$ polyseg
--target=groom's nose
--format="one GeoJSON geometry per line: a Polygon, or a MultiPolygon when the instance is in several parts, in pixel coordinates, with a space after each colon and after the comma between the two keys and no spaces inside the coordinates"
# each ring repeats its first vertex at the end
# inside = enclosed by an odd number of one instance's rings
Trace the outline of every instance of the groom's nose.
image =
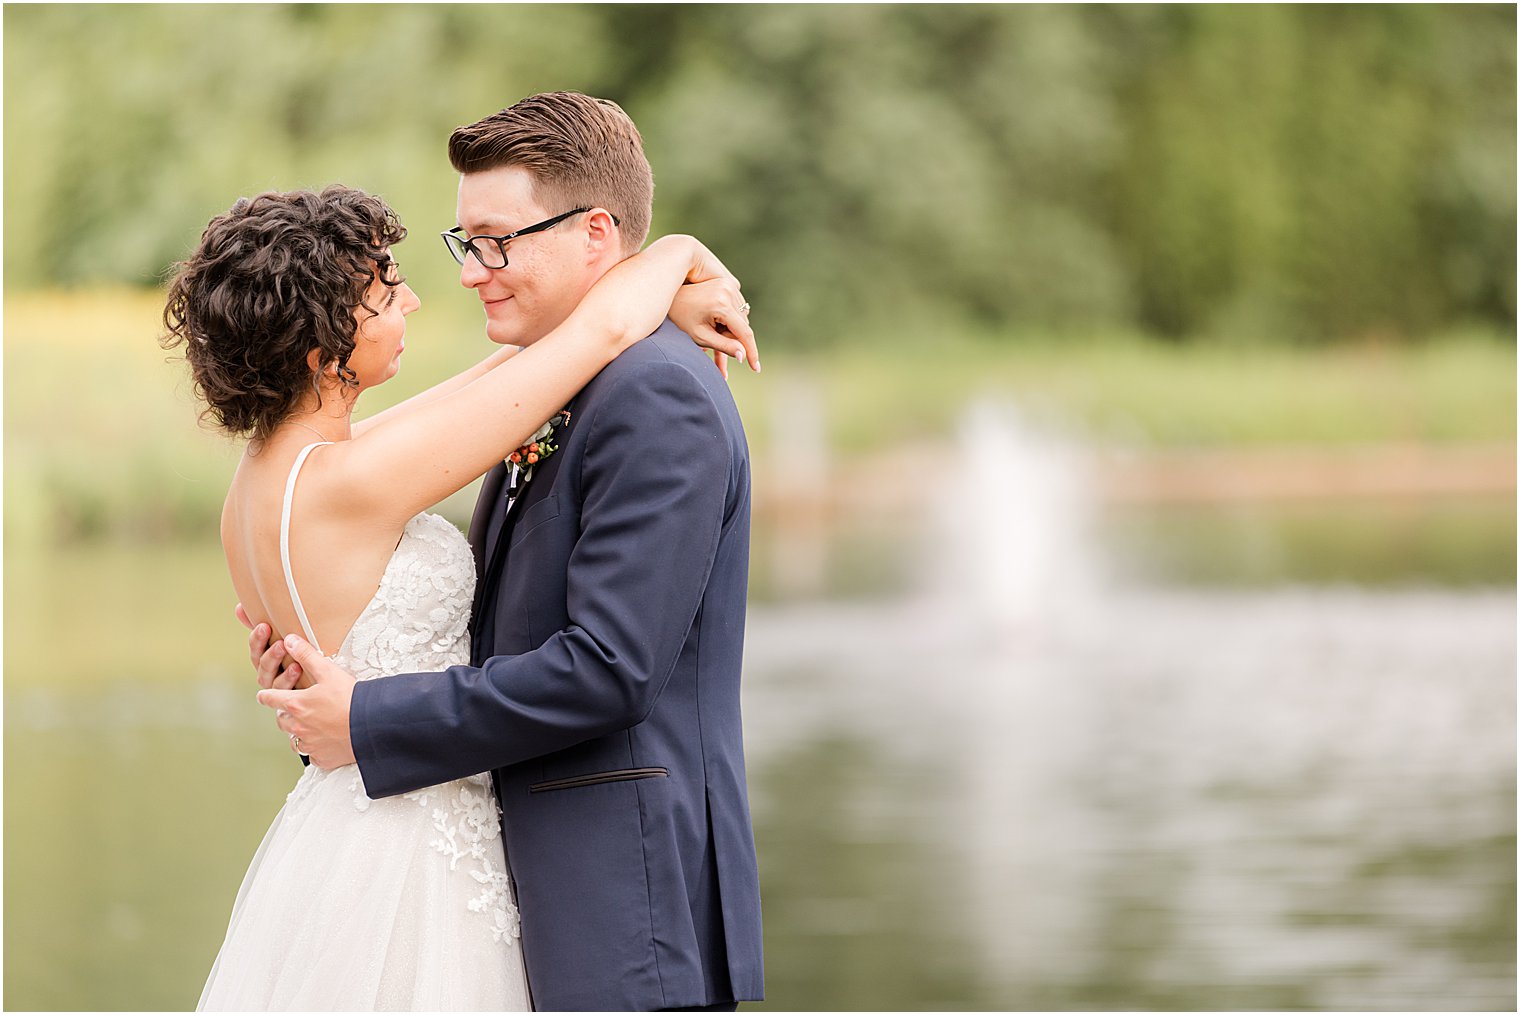
{"type": "Polygon", "coordinates": [[[491,276],[491,270],[482,265],[478,258],[471,254],[466,256],[460,267],[460,284],[467,288],[474,288],[489,280],[491,276]]]}

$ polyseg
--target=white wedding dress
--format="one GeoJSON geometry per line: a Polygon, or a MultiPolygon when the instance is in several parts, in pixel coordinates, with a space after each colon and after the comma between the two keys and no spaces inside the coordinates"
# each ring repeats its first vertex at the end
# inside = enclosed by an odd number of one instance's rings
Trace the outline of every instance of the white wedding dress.
{"type": "MultiPolygon", "coordinates": [[[[390,798],[370,800],[355,764],[326,772],[312,765],[300,777],[253,857],[234,904],[227,933],[200,999],[197,1010],[531,1010],[517,923],[490,777],[484,774],[390,798]]],[[[468,622],[476,577],[469,543],[453,525],[435,514],[420,514],[409,521],[376,591],[333,658],[361,681],[399,672],[435,671],[470,660],[468,622]]],[[[281,547],[290,594],[308,639],[317,644],[291,578],[288,553],[290,505],[297,474],[315,444],[303,449],[292,467],[282,510],[281,547]]]]}

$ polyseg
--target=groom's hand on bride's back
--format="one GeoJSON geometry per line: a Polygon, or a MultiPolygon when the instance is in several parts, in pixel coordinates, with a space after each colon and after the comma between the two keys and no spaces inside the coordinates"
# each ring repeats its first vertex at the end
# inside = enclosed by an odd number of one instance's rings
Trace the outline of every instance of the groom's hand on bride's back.
{"type": "Polygon", "coordinates": [[[349,718],[355,678],[335,662],[324,656],[307,641],[294,636],[284,638],[285,648],[311,680],[311,686],[304,689],[264,689],[256,696],[259,703],[274,710],[277,724],[298,752],[310,758],[312,764],[325,769],[341,767],[355,762],[349,731],[349,718]]]}
{"type": "Polygon", "coordinates": [[[254,667],[259,688],[284,690],[309,687],[311,683],[299,664],[291,657],[282,641],[270,642],[272,631],[269,625],[262,623],[255,625],[248,616],[240,602],[235,609],[236,618],[250,631],[248,642],[251,663],[254,667]]]}

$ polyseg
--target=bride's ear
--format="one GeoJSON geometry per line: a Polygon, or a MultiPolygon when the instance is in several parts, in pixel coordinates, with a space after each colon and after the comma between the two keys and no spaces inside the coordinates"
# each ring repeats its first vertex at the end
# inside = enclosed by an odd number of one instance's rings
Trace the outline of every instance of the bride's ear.
{"type": "MultiPolygon", "coordinates": [[[[310,371],[314,376],[318,374],[321,354],[321,349],[315,347],[308,353],[307,360],[308,366],[310,371]]],[[[339,376],[339,368],[337,362],[329,363],[326,373],[331,377],[335,377],[339,376]]]]}

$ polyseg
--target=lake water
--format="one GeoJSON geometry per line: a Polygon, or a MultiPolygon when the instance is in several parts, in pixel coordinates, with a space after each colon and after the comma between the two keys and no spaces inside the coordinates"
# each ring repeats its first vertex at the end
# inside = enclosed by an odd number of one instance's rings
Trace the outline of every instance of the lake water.
{"type": "MultiPolygon", "coordinates": [[[[767,925],[768,1009],[1513,1009],[1515,1004],[1515,625],[1513,500],[1235,510],[1099,510],[1057,458],[1010,440],[966,446],[958,482],[908,518],[855,518],[808,524],[760,519],[745,677],[746,735],[767,925]]],[[[173,1009],[194,1005],[248,858],[299,771],[254,695],[214,546],[51,550],[6,546],[5,1007],[16,1009],[173,1009]]]]}

